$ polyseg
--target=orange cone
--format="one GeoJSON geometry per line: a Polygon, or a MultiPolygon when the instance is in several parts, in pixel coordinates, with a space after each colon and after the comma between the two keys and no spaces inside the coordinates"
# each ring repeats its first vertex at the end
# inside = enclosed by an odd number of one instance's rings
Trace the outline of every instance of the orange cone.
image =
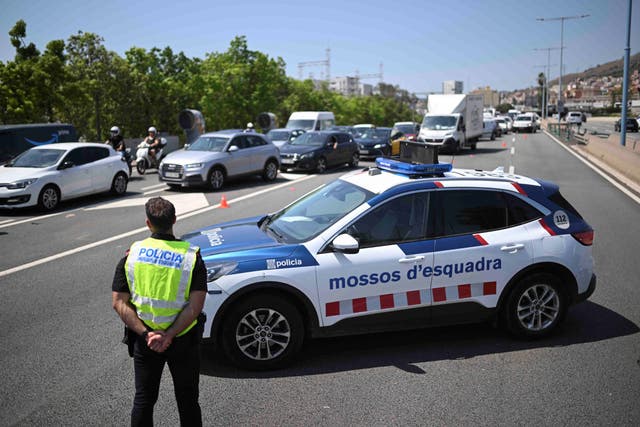
{"type": "Polygon", "coordinates": [[[222,195],[220,203],[220,208],[229,208],[229,206],[226,199],[225,195],[222,195]]]}

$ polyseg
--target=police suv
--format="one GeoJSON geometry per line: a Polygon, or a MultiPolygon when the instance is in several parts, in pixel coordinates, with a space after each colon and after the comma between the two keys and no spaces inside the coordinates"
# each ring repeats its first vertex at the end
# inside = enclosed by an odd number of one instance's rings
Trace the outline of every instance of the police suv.
{"type": "Polygon", "coordinates": [[[270,369],[287,365],[299,351],[305,338],[330,336],[491,320],[495,320],[516,336],[536,338],[547,335],[562,321],[570,305],[587,299],[596,287],[592,256],[593,229],[563,197],[554,183],[504,173],[501,168],[492,172],[453,169],[447,164],[413,164],[379,158],[374,167],[354,172],[309,193],[276,213],[216,225],[182,236],[200,248],[208,270],[208,293],[204,310],[207,315],[204,338],[215,342],[233,363],[249,369],[270,369]]]}

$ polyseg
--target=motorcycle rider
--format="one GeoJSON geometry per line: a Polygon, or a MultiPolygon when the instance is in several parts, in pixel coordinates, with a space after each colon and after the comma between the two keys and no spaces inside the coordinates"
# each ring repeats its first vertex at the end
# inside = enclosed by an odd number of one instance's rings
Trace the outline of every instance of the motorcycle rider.
{"type": "Polygon", "coordinates": [[[111,145],[116,151],[122,153],[123,156],[129,168],[129,173],[131,176],[131,156],[129,152],[127,152],[125,142],[120,130],[120,128],[116,126],[112,126],[110,130],[110,134],[109,138],[105,142],[105,144],[111,145]]]}
{"type": "Polygon", "coordinates": [[[157,163],[156,156],[156,151],[162,148],[162,143],[160,138],[157,133],[157,129],[152,126],[148,128],[148,136],[143,141],[149,145],[148,153],[152,163],[157,163]]]}
{"type": "Polygon", "coordinates": [[[113,126],[110,130],[110,134],[109,138],[104,143],[110,145],[117,151],[121,152],[125,152],[126,149],[123,136],[121,134],[119,127],[113,126]]]}

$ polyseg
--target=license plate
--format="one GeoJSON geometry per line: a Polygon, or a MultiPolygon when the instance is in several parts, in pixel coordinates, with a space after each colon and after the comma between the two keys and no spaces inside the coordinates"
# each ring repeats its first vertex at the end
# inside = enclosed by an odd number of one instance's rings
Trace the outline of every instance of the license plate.
{"type": "Polygon", "coordinates": [[[179,178],[180,176],[180,174],[176,172],[165,172],[165,177],[170,178],[179,178]]]}
{"type": "Polygon", "coordinates": [[[292,164],[295,162],[291,159],[289,159],[283,158],[282,160],[281,158],[281,163],[284,164],[292,164]]]}
{"type": "Polygon", "coordinates": [[[360,150],[360,153],[363,154],[369,154],[369,150],[360,150]]]}

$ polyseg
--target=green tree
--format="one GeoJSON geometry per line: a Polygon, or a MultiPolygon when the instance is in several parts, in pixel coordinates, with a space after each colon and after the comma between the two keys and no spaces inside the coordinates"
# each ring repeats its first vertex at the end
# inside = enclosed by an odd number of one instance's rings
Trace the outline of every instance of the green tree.
{"type": "Polygon", "coordinates": [[[248,50],[245,36],[240,36],[231,41],[229,49],[223,53],[212,53],[207,55],[200,68],[201,80],[197,82],[203,91],[198,103],[202,108],[208,127],[218,129],[227,127],[238,128],[243,128],[249,121],[253,122],[260,112],[270,111],[276,108],[287,88],[287,80],[284,61],[280,58],[276,59],[270,58],[261,52],[248,50]]]}

